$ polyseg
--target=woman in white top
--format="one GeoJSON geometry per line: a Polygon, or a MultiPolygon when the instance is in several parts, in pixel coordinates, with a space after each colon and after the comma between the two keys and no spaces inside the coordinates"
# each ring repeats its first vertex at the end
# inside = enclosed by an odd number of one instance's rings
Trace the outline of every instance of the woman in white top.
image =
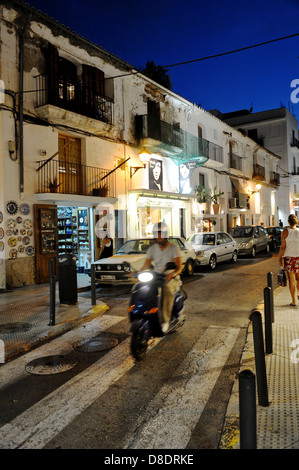
{"type": "Polygon", "coordinates": [[[288,218],[289,227],[283,230],[282,235],[282,241],[278,260],[280,265],[284,267],[288,274],[289,284],[289,288],[292,299],[290,306],[292,307],[296,307],[296,286],[297,288],[297,294],[299,299],[299,229],[297,228],[298,222],[297,215],[291,214],[288,218]]]}

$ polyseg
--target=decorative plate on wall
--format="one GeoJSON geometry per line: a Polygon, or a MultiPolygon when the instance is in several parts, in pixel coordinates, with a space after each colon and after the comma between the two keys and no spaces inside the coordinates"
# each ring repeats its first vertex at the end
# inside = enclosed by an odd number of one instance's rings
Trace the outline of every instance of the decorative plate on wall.
{"type": "Polygon", "coordinates": [[[25,245],[29,245],[30,243],[30,238],[28,236],[24,236],[26,237],[23,237],[23,244],[25,245]]]}
{"type": "Polygon", "coordinates": [[[18,253],[17,249],[11,249],[10,252],[10,257],[13,258],[17,258],[17,253],[18,253]]]}
{"type": "Polygon", "coordinates": [[[32,246],[28,246],[26,249],[27,256],[28,255],[30,256],[34,254],[34,247],[32,246]]]}
{"type": "Polygon", "coordinates": [[[15,228],[16,224],[15,220],[13,219],[8,219],[7,224],[8,228],[12,229],[15,228]]]}
{"type": "Polygon", "coordinates": [[[13,247],[16,246],[17,243],[17,239],[14,237],[10,237],[8,240],[8,242],[9,246],[13,247]]]}
{"type": "Polygon", "coordinates": [[[4,231],[1,227],[0,229],[0,239],[3,239],[4,235],[4,231]]]}
{"type": "Polygon", "coordinates": [[[3,214],[0,210],[0,224],[3,220],[3,214]]]}
{"type": "Polygon", "coordinates": [[[30,219],[26,219],[25,221],[24,219],[23,225],[25,229],[31,229],[32,227],[32,223],[30,219]]]}
{"type": "Polygon", "coordinates": [[[20,212],[24,215],[28,215],[30,212],[30,206],[26,203],[22,203],[20,206],[20,212]]]}
{"type": "Polygon", "coordinates": [[[3,241],[0,241],[0,252],[4,250],[5,245],[3,241]]]}
{"type": "Polygon", "coordinates": [[[7,212],[12,215],[16,214],[16,213],[18,210],[18,204],[14,201],[9,201],[6,206],[7,212]]]}
{"type": "Polygon", "coordinates": [[[16,218],[16,222],[19,224],[22,223],[22,218],[23,217],[19,216],[16,218]]]}

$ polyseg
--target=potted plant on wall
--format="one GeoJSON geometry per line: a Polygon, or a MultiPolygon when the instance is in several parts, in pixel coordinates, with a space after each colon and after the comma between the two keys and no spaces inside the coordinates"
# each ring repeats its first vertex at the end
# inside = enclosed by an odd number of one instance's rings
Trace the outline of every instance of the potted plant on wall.
{"type": "Polygon", "coordinates": [[[93,196],[95,196],[106,197],[109,189],[107,184],[103,183],[98,188],[94,188],[92,192],[93,196]]]}
{"type": "Polygon", "coordinates": [[[48,183],[48,188],[50,193],[56,193],[58,188],[62,183],[59,184],[56,177],[54,177],[53,180],[52,180],[48,178],[49,182],[48,183]]]}
{"type": "Polygon", "coordinates": [[[225,193],[221,191],[217,193],[216,191],[216,187],[215,186],[213,193],[211,193],[209,197],[213,204],[213,208],[214,214],[219,214],[219,206],[220,208],[219,201],[219,197],[220,197],[225,193]]]}
{"type": "Polygon", "coordinates": [[[205,206],[203,206],[203,208],[202,212],[204,213],[206,208],[206,204],[209,199],[209,190],[206,188],[201,184],[195,187],[195,192],[197,195],[198,196],[197,201],[200,204],[205,204],[205,206]]]}

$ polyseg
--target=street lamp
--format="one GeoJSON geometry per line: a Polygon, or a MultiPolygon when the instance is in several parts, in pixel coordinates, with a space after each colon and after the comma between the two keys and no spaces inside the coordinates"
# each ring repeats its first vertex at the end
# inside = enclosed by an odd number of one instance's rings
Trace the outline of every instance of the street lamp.
{"type": "Polygon", "coordinates": [[[138,153],[141,163],[143,163],[143,166],[135,167],[130,167],[130,179],[139,169],[143,169],[146,168],[146,165],[149,161],[151,157],[151,153],[145,148],[144,148],[138,153]]]}
{"type": "Polygon", "coordinates": [[[250,197],[255,193],[259,192],[262,186],[261,184],[256,184],[255,188],[257,189],[254,191],[250,191],[249,193],[249,197],[250,197]]]}

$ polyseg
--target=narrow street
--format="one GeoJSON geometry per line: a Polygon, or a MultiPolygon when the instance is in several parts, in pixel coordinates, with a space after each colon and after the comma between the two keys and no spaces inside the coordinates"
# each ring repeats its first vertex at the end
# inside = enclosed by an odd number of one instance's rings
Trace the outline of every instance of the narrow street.
{"type": "Polygon", "coordinates": [[[213,272],[199,268],[192,278],[184,278],[184,287],[188,294],[186,305],[187,320],[182,328],[155,343],[143,361],[135,362],[130,353],[129,323],[127,317],[127,307],[129,300],[129,288],[101,288],[97,290],[98,297],[109,305],[110,309],[99,318],[1,366],[1,383],[0,387],[1,417],[0,440],[2,448],[89,449],[218,449],[226,409],[244,345],[251,311],[263,298],[263,290],[267,283],[267,272],[272,272],[275,288],[278,268],[277,253],[269,255],[260,254],[254,259],[239,259],[236,265],[227,264],[218,265],[213,272]],[[62,373],[47,375],[37,375],[30,372],[27,366],[35,359],[53,354],[66,355],[75,363],[74,367],[62,373]],[[106,350],[98,352],[83,352],[74,347],[82,338],[99,336],[111,342],[112,346],[106,350]]]}

